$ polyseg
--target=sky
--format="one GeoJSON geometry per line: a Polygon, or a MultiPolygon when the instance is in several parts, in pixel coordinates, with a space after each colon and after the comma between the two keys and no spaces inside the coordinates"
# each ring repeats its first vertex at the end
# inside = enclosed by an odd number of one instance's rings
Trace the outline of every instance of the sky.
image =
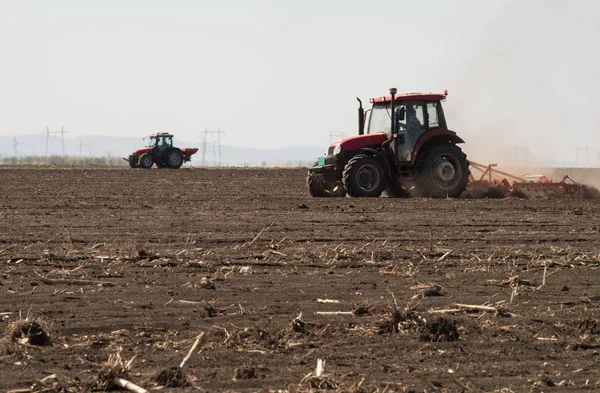
{"type": "Polygon", "coordinates": [[[251,147],[328,146],[331,134],[356,135],[356,97],[367,99],[385,94],[391,86],[402,92],[450,92],[445,107],[449,127],[462,135],[469,158],[478,161],[502,160],[507,163],[560,162],[581,160],[586,146],[590,163],[600,164],[600,125],[595,97],[600,90],[600,17],[600,2],[593,0],[418,0],[405,1],[305,0],[171,0],[0,0],[0,136],[34,134],[64,126],[69,136],[100,135],[142,137],[154,132],[171,132],[184,141],[200,142],[202,130],[223,130],[222,144],[251,147]]]}

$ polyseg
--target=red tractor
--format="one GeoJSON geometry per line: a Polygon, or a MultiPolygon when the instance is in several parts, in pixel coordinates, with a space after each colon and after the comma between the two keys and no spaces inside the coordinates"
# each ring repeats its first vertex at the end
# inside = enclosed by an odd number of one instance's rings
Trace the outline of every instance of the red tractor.
{"type": "Polygon", "coordinates": [[[389,197],[408,197],[413,195],[433,197],[458,197],[466,189],[470,172],[466,156],[456,144],[465,142],[455,132],[448,129],[442,106],[447,96],[447,91],[442,94],[428,94],[414,93],[397,95],[397,89],[392,88],[388,97],[371,98],[372,108],[365,111],[359,98],[358,121],[358,135],[334,142],[329,148],[326,156],[320,157],[315,165],[308,170],[307,185],[312,197],[343,197],[347,195],[354,197],[378,197],[385,191],[389,197]]]}
{"type": "Polygon", "coordinates": [[[181,148],[173,147],[173,135],[166,133],[157,133],[149,136],[150,142],[148,146],[135,151],[127,158],[122,158],[129,162],[130,168],[137,168],[150,169],[155,163],[158,168],[167,168],[176,169],[180,168],[183,163],[191,160],[191,156],[197,152],[198,148],[181,148]]]}

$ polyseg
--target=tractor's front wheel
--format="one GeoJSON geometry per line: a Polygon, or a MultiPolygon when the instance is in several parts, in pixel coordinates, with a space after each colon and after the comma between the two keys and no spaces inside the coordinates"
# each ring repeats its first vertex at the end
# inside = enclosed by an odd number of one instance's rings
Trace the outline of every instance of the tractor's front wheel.
{"type": "Polygon", "coordinates": [[[382,164],[375,158],[367,155],[359,154],[348,161],[343,172],[343,183],[346,190],[351,197],[379,197],[386,188],[388,181],[388,176],[382,164]]]}
{"type": "Polygon", "coordinates": [[[415,164],[416,190],[419,195],[436,198],[449,197],[454,198],[459,197],[466,188],[470,172],[468,162],[466,156],[460,148],[453,144],[437,144],[426,147],[420,152],[415,164]]]}
{"type": "Polygon", "coordinates": [[[313,172],[309,172],[307,178],[307,184],[309,192],[312,197],[346,197],[346,191],[341,183],[336,184],[332,185],[328,184],[323,180],[322,176],[318,174],[313,172]]]}
{"type": "Polygon", "coordinates": [[[143,153],[139,158],[138,160],[138,164],[140,168],[146,169],[150,169],[154,163],[153,159],[151,155],[147,153],[143,153]]]}

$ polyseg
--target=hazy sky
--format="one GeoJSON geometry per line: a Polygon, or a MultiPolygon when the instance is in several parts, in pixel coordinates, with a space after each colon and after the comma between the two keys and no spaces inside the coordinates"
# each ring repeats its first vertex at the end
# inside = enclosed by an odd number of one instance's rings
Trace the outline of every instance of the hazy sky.
{"type": "Polygon", "coordinates": [[[472,159],[485,161],[515,145],[526,146],[543,159],[555,157],[574,159],[576,147],[588,146],[595,155],[600,148],[596,97],[600,91],[600,1],[518,0],[513,1],[469,0],[381,0],[374,2],[347,0],[218,0],[101,0],[0,0],[0,135],[41,133],[47,125],[55,129],[63,125],[72,137],[92,134],[141,136],[166,130],[187,141],[198,141],[204,127],[224,129],[223,143],[230,145],[276,147],[295,145],[328,146],[330,133],[356,134],[356,95],[364,99],[384,94],[392,85],[405,92],[450,90],[446,109],[449,125],[467,140],[465,148],[472,159]]]}

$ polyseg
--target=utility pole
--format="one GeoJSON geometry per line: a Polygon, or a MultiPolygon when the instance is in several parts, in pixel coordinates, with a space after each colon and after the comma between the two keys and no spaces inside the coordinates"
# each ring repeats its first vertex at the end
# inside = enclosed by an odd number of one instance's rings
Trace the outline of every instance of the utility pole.
{"type": "Polygon", "coordinates": [[[14,153],[14,157],[17,157],[18,155],[18,148],[19,142],[18,144],[16,134],[13,139],[13,145],[14,153]]]}
{"type": "Polygon", "coordinates": [[[218,146],[219,160],[219,166],[221,166],[221,141],[220,137],[222,133],[224,134],[223,130],[222,132],[219,126],[217,133],[218,146]]]}
{"type": "Polygon", "coordinates": [[[205,128],[203,133],[202,142],[202,166],[205,166],[205,161],[206,147],[206,143],[208,130],[205,128]]]}
{"type": "Polygon", "coordinates": [[[64,136],[66,132],[64,130],[64,126],[62,126],[61,131],[59,133],[61,134],[62,150],[62,155],[65,156],[65,149],[64,140],[64,136]]]}
{"type": "Polygon", "coordinates": [[[65,134],[69,133],[64,130],[64,126],[63,125],[60,131],[51,131],[47,125],[46,127],[46,132],[41,134],[46,134],[46,144],[45,155],[48,156],[48,152],[49,138],[50,134],[61,134],[62,144],[62,150],[63,156],[65,156],[65,152],[64,137],[65,134]]]}
{"type": "Polygon", "coordinates": [[[215,165],[221,165],[221,134],[226,133],[219,128],[215,131],[209,131],[206,127],[203,132],[202,143],[202,166],[206,166],[206,152],[207,144],[211,143],[213,147],[213,160],[215,165]],[[217,144],[218,146],[218,163],[217,160],[217,144]],[[210,143],[208,140],[210,135],[210,143]]]}

